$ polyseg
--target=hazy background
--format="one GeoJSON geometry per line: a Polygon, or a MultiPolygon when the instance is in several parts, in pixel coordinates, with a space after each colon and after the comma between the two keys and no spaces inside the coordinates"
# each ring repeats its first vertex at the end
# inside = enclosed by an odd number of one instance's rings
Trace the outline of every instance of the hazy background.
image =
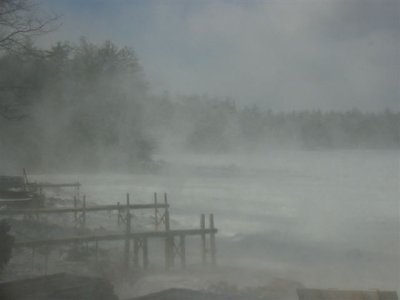
{"type": "MultiPolygon", "coordinates": [[[[131,201],[135,203],[148,203],[152,201],[154,192],[162,193],[167,192],[170,205],[171,228],[199,228],[199,214],[214,213],[217,229],[217,260],[219,268],[210,274],[203,275],[190,271],[192,267],[200,264],[199,238],[188,238],[187,261],[189,271],[180,275],[173,272],[169,276],[153,274],[141,280],[133,287],[132,292],[143,293],[164,287],[206,288],[210,283],[222,280],[240,286],[265,286],[273,277],[296,281],[313,288],[362,289],[379,289],[400,290],[399,186],[399,176],[398,151],[384,150],[359,150],[308,150],[268,151],[261,155],[162,155],[168,166],[158,173],[126,174],[105,172],[89,175],[80,174],[31,176],[31,180],[62,182],[73,182],[79,180],[82,184],[81,193],[86,193],[88,202],[107,203],[123,202],[127,191],[131,193],[131,201]]],[[[163,268],[162,240],[150,243],[150,267],[163,268]]],[[[133,231],[152,221],[148,212],[137,211],[134,215],[133,231]]],[[[96,216],[89,213],[87,222],[92,223],[96,216]]],[[[106,226],[102,222],[94,227],[106,226]]],[[[115,222],[113,217],[105,222],[115,222]]]]}
{"type": "Polygon", "coordinates": [[[356,107],[362,110],[380,110],[384,108],[399,109],[399,90],[397,86],[399,78],[399,2],[395,0],[305,1],[259,1],[255,0],[243,1],[191,1],[180,0],[158,1],[99,1],[95,0],[81,1],[41,0],[43,7],[63,14],[62,25],[55,33],[44,36],[41,42],[48,45],[61,40],[75,40],[80,36],[87,36],[92,42],[102,42],[107,38],[121,45],[126,45],[134,48],[145,70],[153,91],[189,94],[207,94],[214,96],[234,98],[238,104],[259,104],[263,109],[284,110],[315,109],[331,110],[349,110],[356,107]]]}
{"type": "Polygon", "coordinates": [[[0,119],[1,152],[8,169],[25,167],[34,170],[93,171],[107,169],[137,170],[139,164],[154,162],[153,155],[169,152],[200,153],[261,152],[268,148],[293,149],[398,149],[400,145],[399,90],[399,2],[394,0],[374,1],[114,1],[46,1],[40,0],[31,12],[45,19],[49,15],[60,15],[45,34],[30,36],[20,42],[23,46],[18,53],[12,51],[4,52],[0,58],[0,83],[2,101],[20,113],[14,120],[0,119]]]}

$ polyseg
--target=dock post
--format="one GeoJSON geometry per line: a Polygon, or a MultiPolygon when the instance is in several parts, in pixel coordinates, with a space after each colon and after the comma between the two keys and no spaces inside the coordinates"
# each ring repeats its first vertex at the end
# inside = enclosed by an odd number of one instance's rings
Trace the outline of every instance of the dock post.
{"type": "Polygon", "coordinates": [[[83,198],[83,203],[82,218],[82,227],[85,228],[86,222],[86,196],[84,193],[83,198]]]}
{"type": "Polygon", "coordinates": [[[214,228],[215,230],[214,223],[214,215],[210,213],[209,218],[210,234],[210,246],[211,262],[212,266],[216,266],[216,248],[215,237],[214,228]]]}
{"type": "Polygon", "coordinates": [[[186,235],[182,234],[180,236],[180,252],[181,264],[182,268],[185,268],[186,266],[186,257],[185,240],[185,236],[186,235]]]}
{"type": "Polygon", "coordinates": [[[76,181],[76,186],[74,188],[74,198],[75,196],[78,200],[80,197],[80,185],[79,180],[77,183],[76,181]]]}
{"type": "Polygon", "coordinates": [[[149,264],[148,251],[148,240],[147,238],[143,238],[143,242],[142,240],[143,246],[142,244],[143,250],[143,269],[145,270],[147,269],[149,264]]]}
{"type": "Polygon", "coordinates": [[[36,269],[35,268],[35,247],[32,247],[32,270],[36,269]]]}
{"type": "Polygon", "coordinates": [[[119,228],[121,221],[121,211],[120,202],[117,202],[117,208],[118,206],[117,211],[117,224],[119,228]]]}
{"type": "Polygon", "coordinates": [[[202,262],[204,266],[206,263],[206,256],[207,252],[206,243],[205,226],[205,215],[203,214],[201,214],[200,226],[201,228],[201,244],[202,262]]]}
{"type": "Polygon", "coordinates": [[[165,265],[166,269],[170,268],[172,264],[172,260],[171,258],[173,254],[172,251],[173,251],[171,243],[171,238],[169,234],[170,228],[169,212],[167,204],[168,202],[167,198],[167,194],[166,193],[164,194],[165,210],[164,219],[166,235],[165,242],[165,265]]]}
{"type": "Polygon", "coordinates": [[[99,249],[98,244],[98,240],[96,240],[95,243],[95,258],[96,264],[98,264],[99,258],[99,253],[98,255],[99,249]]]}
{"type": "Polygon", "coordinates": [[[158,202],[157,198],[157,194],[155,191],[154,196],[154,206],[155,204],[154,211],[154,215],[155,225],[155,229],[157,232],[159,223],[158,218],[158,213],[157,202],[158,202]]]}
{"type": "MultiPolygon", "coordinates": [[[[77,197],[75,194],[73,199],[74,209],[77,209],[77,197]]],[[[74,211],[74,220],[76,226],[77,223],[77,211],[74,211]]]]}
{"type": "Polygon", "coordinates": [[[130,204],[129,192],[128,194],[127,192],[126,199],[127,204],[126,221],[126,229],[125,246],[124,263],[124,267],[127,269],[125,270],[129,270],[129,260],[130,244],[131,224],[130,204]]]}
{"type": "Polygon", "coordinates": [[[170,224],[169,213],[168,204],[167,195],[168,194],[164,193],[165,212],[165,227],[166,231],[169,231],[170,229],[170,224]]]}
{"type": "Polygon", "coordinates": [[[173,236],[169,236],[169,243],[170,265],[172,267],[174,267],[175,263],[175,253],[176,249],[175,242],[175,237],[173,236]]]}
{"type": "Polygon", "coordinates": [[[47,249],[45,249],[44,256],[44,275],[47,275],[48,273],[48,264],[50,251],[47,249]]]}
{"type": "Polygon", "coordinates": [[[135,268],[138,268],[139,266],[139,242],[138,238],[134,238],[133,243],[133,263],[135,268]]]}

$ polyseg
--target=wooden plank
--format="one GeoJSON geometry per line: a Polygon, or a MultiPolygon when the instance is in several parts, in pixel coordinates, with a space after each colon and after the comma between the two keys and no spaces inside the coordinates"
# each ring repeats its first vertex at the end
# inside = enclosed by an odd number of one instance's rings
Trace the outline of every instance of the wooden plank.
{"type": "Polygon", "coordinates": [[[31,192],[21,189],[19,190],[0,190],[0,199],[15,199],[32,198],[33,196],[33,194],[31,192]]]}
{"type": "MultiPolygon", "coordinates": [[[[0,207],[4,206],[11,207],[9,206],[16,207],[20,207],[29,206],[36,202],[35,201],[33,198],[19,198],[17,199],[1,199],[0,202],[0,207]]],[[[4,209],[0,209],[0,216],[2,212],[6,210],[4,209]]]]}
{"type": "MultiPolygon", "coordinates": [[[[0,205],[3,204],[19,202],[27,202],[32,201],[32,198],[10,198],[6,199],[2,198],[0,200],[0,205]]],[[[0,211],[0,214],[6,211],[7,210],[2,210],[4,211],[0,211]]]]}
{"type": "MultiPolygon", "coordinates": [[[[37,214],[66,213],[79,212],[100,211],[115,210],[124,209],[128,206],[112,205],[103,205],[101,206],[96,206],[83,208],[75,207],[77,208],[70,207],[72,208],[54,208],[32,209],[14,209],[0,210],[0,215],[22,215],[37,214]]],[[[168,207],[168,204],[161,204],[154,205],[156,204],[130,204],[129,207],[131,209],[145,209],[164,208],[168,207]]],[[[29,199],[22,199],[23,200],[27,201],[29,199]]]]}
{"type": "MultiPolygon", "coordinates": [[[[62,245],[74,243],[85,242],[108,241],[113,241],[122,240],[126,239],[126,234],[125,233],[121,234],[96,235],[86,236],[80,236],[47,240],[41,240],[20,242],[16,242],[14,245],[15,248],[31,247],[50,246],[62,245]]],[[[215,229],[193,229],[175,230],[171,230],[167,233],[168,232],[153,231],[135,232],[130,234],[129,236],[131,239],[144,238],[165,238],[168,236],[178,236],[182,235],[189,236],[207,234],[215,234],[219,231],[215,229]]]]}
{"type": "Polygon", "coordinates": [[[79,187],[82,185],[78,182],[76,183],[30,183],[26,185],[30,187],[41,188],[53,188],[70,187],[79,187]]]}

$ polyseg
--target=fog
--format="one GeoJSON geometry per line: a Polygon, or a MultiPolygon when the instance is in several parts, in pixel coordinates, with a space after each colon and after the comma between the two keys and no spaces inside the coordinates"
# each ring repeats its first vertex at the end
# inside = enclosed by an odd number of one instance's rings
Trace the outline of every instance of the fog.
{"type": "Polygon", "coordinates": [[[399,63],[398,13],[400,4],[395,0],[378,1],[373,0],[329,1],[320,2],[304,0],[300,1],[184,1],[180,0],[162,1],[122,1],[112,4],[107,1],[90,1],[83,4],[79,1],[42,1],[49,9],[65,14],[62,27],[54,33],[42,37],[42,43],[48,45],[60,40],[76,40],[80,35],[87,36],[94,42],[101,42],[108,38],[119,44],[134,47],[138,54],[154,92],[161,93],[165,91],[175,94],[207,94],[220,97],[231,97],[241,104],[259,104],[263,109],[284,110],[320,109],[329,110],[350,110],[355,107],[364,110],[380,110],[385,107],[398,109],[399,92],[397,87],[399,63]]]}
{"type": "MultiPolygon", "coordinates": [[[[316,288],[400,290],[400,197],[399,22],[400,3],[394,0],[376,1],[177,1],[40,1],[29,14],[20,14],[18,18],[34,15],[41,19],[51,18],[51,28],[23,36],[3,47],[1,37],[7,37],[7,28],[0,26],[0,175],[20,175],[25,168],[32,182],[80,182],[88,203],[94,205],[122,203],[129,192],[133,203],[151,203],[155,192],[168,194],[172,228],[199,228],[199,215],[213,213],[217,229],[217,269],[203,269],[198,244],[195,239],[188,241],[188,270],[163,271],[162,244],[150,243],[151,272],[137,272],[134,282],[107,272],[121,298],[127,298],[170,287],[206,289],[222,280],[240,288],[266,286],[280,278],[288,285],[316,288]]],[[[116,225],[102,215],[88,218],[88,224],[96,233],[116,225]]],[[[21,273],[21,257],[11,261],[2,276],[7,279],[21,273]]],[[[133,220],[138,229],[148,228],[149,216],[136,212],[133,220]]],[[[48,197],[71,199],[71,194],[60,190],[49,192],[48,197]]],[[[17,228],[11,231],[18,241],[25,238],[17,228]]],[[[55,262],[48,270],[68,272],[55,262]]],[[[107,244],[115,252],[114,259],[119,256],[121,249],[107,244]]]]}
{"type": "MultiPolygon", "coordinates": [[[[111,174],[52,176],[52,180],[63,181],[80,179],[90,200],[112,203],[123,200],[124,191],[130,190],[136,203],[149,203],[154,191],[168,193],[175,228],[196,227],[199,223],[198,213],[215,213],[218,230],[218,264],[222,266],[236,266],[266,271],[268,275],[296,280],[308,286],[327,288],[336,287],[351,289],[368,289],[372,286],[384,289],[398,289],[399,253],[398,218],[399,168],[397,151],[384,151],[352,150],[346,151],[271,151],[262,156],[209,156],[163,157],[172,167],[158,174],[115,175],[111,174]]],[[[259,284],[264,281],[258,277],[252,278],[248,275],[245,281],[259,284]]],[[[229,279],[229,275],[225,275],[224,279],[229,279]]]]}

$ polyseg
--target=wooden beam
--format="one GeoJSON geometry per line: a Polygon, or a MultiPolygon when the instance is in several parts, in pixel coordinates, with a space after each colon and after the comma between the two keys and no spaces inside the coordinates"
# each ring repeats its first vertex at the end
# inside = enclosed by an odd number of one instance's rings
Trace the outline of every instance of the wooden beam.
{"type": "MultiPolygon", "coordinates": [[[[33,198],[1,198],[0,201],[0,205],[5,205],[19,203],[29,202],[33,201],[33,198]]],[[[0,214],[5,212],[9,210],[0,210],[0,214]]]]}
{"type": "Polygon", "coordinates": [[[27,186],[37,188],[53,188],[70,187],[79,187],[82,185],[78,182],[76,183],[39,183],[28,183],[27,186]]]}
{"type": "MultiPolygon", "coordinates": [[[[84,236],[77,236],[65,238],[60,238],[44,240],[40,240],[19,242],[14,242],[14,248],[32,247],[65,245],[66,244],[86,242],[105,241],[112,241],[123,240],[126,238],[126,234],[125,233],[121,234],[94,235],[84,236]]],[[[197,229],[175,230],[171,230],[167,233],[162,231],[154,231],[134,232],[129,235],[130,239],[139,238],[164,238],[169,235],[170,236],[181,236],[179,235],[191,236],[214,233],[215,235],[218,231],[215,227],[213,230],[209,229],[197,229]]]]}
{"type": "MultiPolygon", "coordinates": [[[[127,206],[113,205],[104,205],[100,206],[95,206],[83,208],[75,207],[77,208],[54,208],[32,209],[12,209],[0,210],[0,215],[18,215],[41,214],[53,214],[64,213],[83,212],[98,211],[117,210],[127,208],[127,206]]],[[[157,204],[157,206],[154,204],[130,204],[128,208],[136,210],[143,209],[165,208],[166,208],[166,204],[157,204]]],[[[20,202],[29,200],[27,199],[21,199],[20,202]]],[[[1,199],[0,203],[2,203],[1,199]]]]}

